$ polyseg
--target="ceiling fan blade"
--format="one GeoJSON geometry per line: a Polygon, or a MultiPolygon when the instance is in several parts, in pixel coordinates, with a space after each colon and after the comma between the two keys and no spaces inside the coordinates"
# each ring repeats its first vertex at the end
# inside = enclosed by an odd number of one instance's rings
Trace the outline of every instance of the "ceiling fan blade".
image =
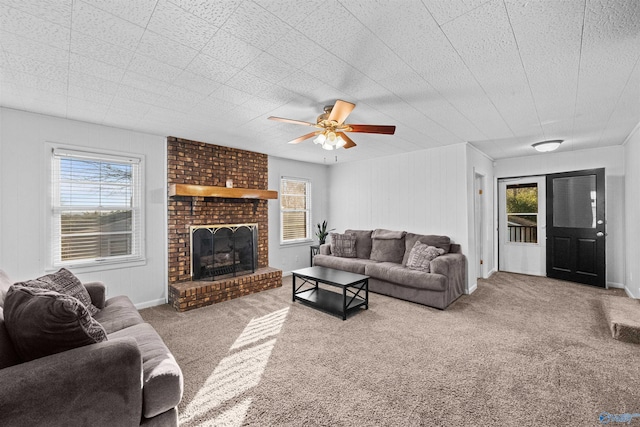
{"type": "Polygon", "coordinates": [[[267,119],[271,120],[283,122],[288,123],[304,125],[309,126],[316,126],[316,124],[314,123],[297,120],[278,117],[272,116],[271,116],[267,119]]]}
{"type": "Polygon", "coordinates": [[[351,128],[350,132],[370,133],[379,134],[384,134],[393,135],[395,132],[396,126],[376,125],[349,124],[348,126],[351,128]]]}
{"type": "Polygon", "coordinates": [[[293,140],[288,142],[290,144],[297,144],[316,135],[319,132],[312,132],[297,138],[293,140]]]}
{"type": "Polygon", "coordinates": [[[355,142],[344,133],[342,132],[338,132],[337,135],[343,138],[346,142],[346,144],[342,147],[346,149],[351,148],[356,146],[355,142]]]}
{"type": "Polygon", "coordinates": [[[340,100],[336,100],[334,105],[328,118],[328,120],[332,121],[336,121],[338,124],[342,124],[355,107],[355,104],[348,102],[340,100]]]}

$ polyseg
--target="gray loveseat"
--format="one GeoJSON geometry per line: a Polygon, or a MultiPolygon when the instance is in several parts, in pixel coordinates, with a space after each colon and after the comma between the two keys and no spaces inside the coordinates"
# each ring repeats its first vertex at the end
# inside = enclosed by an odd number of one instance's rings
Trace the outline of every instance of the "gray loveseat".
{"type": "Polygon", "coordinates": [[[173,356],[155,330],[143,320],[127,296],[118,296],[105,300],[105,287],[101,282],[84,283],[92,304],[101,310],[92,317],[105,329],[107,340],[59,352],[27,361],[21,360],[7,323],[11,304],[6,297],[17,290],[4,272],[0,269],[0,426],[178,426],[177,406],[182,397],[183,389],[182,373],[173,356]]]}
{"type": "Polygon", "coordinates": [[[379,229],[375,230],[346,230],[345,234],[355,235],[355,257],[340,257],[332,253],[332,244],[320,245],[320,253],[313,258],[313,265],[322,266],[369,276],[369,291],[441,309],[444,309],[465,292],[467,279],[466,258],[461,252],[460,245],[451,243],[448,236],[424,235],[400,231],[379,229]],[[417,241],[430,246],[443,249],[444,253],[430,261],[429,272],[420,271],[406,267],[410,253],[417,241]]]}

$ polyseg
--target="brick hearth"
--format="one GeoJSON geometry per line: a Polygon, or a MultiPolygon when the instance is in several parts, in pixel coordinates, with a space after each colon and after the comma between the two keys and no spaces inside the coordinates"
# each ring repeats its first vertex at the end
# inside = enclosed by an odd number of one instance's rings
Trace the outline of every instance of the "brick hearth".
{"type": "MultiPolygon", "coordinates": [[[[170,196],[168,202],[168,253],[169,303],[178,310],[182,310],[204,306],[281,285],[282,271],[268,267],[268,201],[204,197],[170,196]],[[241,224],[242,223],[258,223],[258,256],[256,273],[216,282],[191,282],[190,244],[189,227],[193,225],[241,224]],[[211,287],[217,288],[216,293],[212,293],[211,287]]],[[[264,154],[172,137],[167,137],[168,168],[168,184],[188,184],[225,187],[227,179],[232,179],[234,188],[268,190],[268,157],[264,154]]]]}
{"type": "Polygon", "coordinates": [[[169,300],[171,305],[177,310],[182,312],[202,307],[269,289],[271,289],[282,286],[282,271],[278,269],[268,267],[257,270],[254,274],[240,276],[232,278],[210,282],[204,281],[190,281],[171,284],[169,287],[169,300]]]}

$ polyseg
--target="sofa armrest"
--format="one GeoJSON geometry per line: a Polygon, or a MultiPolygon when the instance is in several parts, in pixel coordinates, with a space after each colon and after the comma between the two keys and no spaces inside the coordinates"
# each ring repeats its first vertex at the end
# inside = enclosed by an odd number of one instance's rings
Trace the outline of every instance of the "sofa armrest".
{"type": "Polygon", "coordinates": [[[93,305],[100,309],[104,309],[106,298],[106,288],[103,282],[96,281],[92,282],[83,283],[89,294],[93,305]]]}
{"type": "Polygon", "coordinates": [[[327,243],[320,245],[319,252],[319,254],[324,255],[331,255],[331,245],[330,243],[327,243]]]}
{"type": "Polygon", "coordinates": [[[448,283],[446,291],[450,296],[450,302],[466,291],[467,279],[467,265],[466,256],[460,253],[448,253],[438,257],[431,261],[430,268],[432,273],[440,274],[446,276],[448,283]]]}
{"type": "Polygon", "coordinates": [[[0,425],[89,425],[94,426],[139,425],[142,411],[142,356],[134,338],[115,339],[70,350],[9,367],[0,370],[0,382],[2,389],[0,396],[0,425]]]}

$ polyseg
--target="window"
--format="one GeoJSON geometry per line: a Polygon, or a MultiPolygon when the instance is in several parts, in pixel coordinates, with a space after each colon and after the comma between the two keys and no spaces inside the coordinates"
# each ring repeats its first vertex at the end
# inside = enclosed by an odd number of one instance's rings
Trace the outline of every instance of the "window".
{"type": "Polygon", "coordinates": [[[282,177],[281,182],[280,202],[281,204],[281,243],[291,243],[311,240],[310,198],[310,181],[297,178],[288,178],[282,177]]]}
{"type": "Polygon", "coordinates": [[[536,183],[525,184],[507,185],[506,190],[507,223],[508,229],[508,242],[527,243],[537,243],[538,211],[538,188],[536,183]]]}
{"type": "Polygon", "coordinates": [[[143,259],[142,206],[141,158],[117,156],[55,148],[53,152],[52,169],[52,263],[53,267],[89,265],[93,264],[138,261],[143,259]]]}

